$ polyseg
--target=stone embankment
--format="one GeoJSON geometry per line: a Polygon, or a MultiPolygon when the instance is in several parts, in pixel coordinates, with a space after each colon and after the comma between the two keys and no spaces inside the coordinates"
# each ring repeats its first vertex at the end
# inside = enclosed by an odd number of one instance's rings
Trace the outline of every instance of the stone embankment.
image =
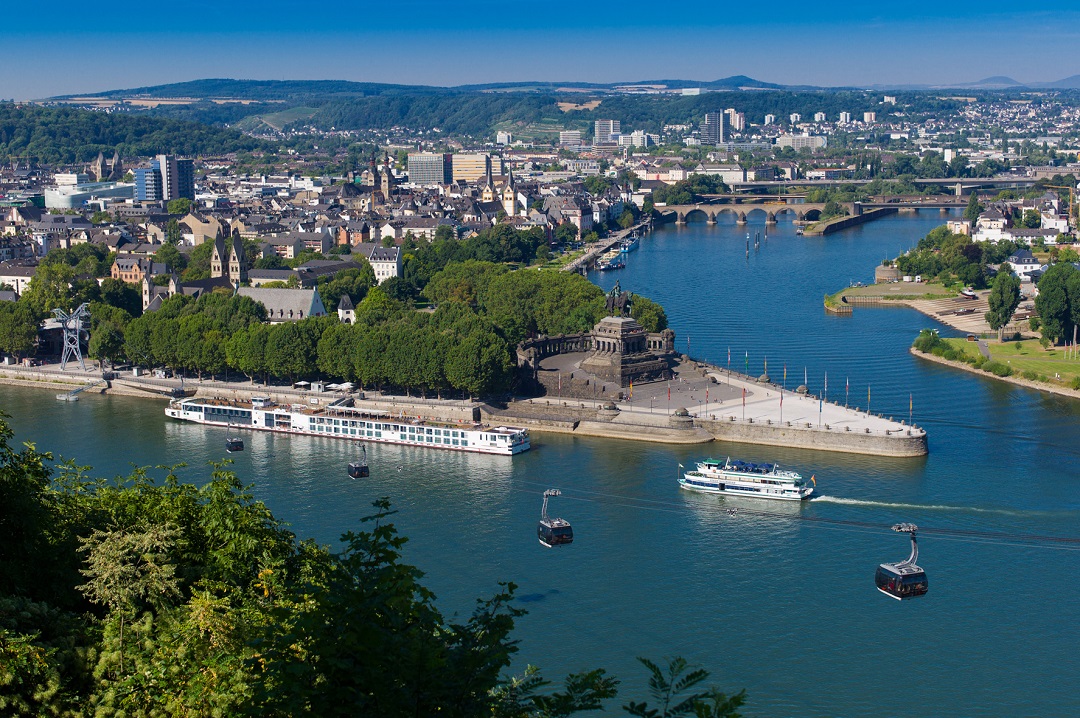
{"type": "Polygon", "coordinates": [[[820,236],[830,234],[850,227],[855,226],[889,215],[897,213],[897,208],[880,208],[866,210],[855,216],[839,217],[812,224],[804,228],[804,236],[820,236]]]}
{"type": "Polygon", "coordinates": [[[913,457],[928,454],[927,435],[922,428],[784,389],[780,386],[684,359],[679,365],[676,381],[635,386],[637,406],[632,401],[606,402],[550,397],[512,402],[503,410],[493,410],[492,421],[520,425],[540,431],[668,443],[701,443],[713,440],[893,457],[913,457]],[[653,408],[669,404],[673,385],[681,403],[693,391],[693,411],[680,407],[673,412],[653,408]]]}
{"type": "MultiPolygon", "coordinates": [[[[513,401],[503,409],[472,401],[427,399],[366,393],[352,395],[356,406],[395,415],[464,424],[480,421],[566,434],[674,444],[697,444],[718,440],[754,444],[895,457],[925,456],[928,441],[923,429],[786,390],[780,386],[683,359],[674,380],[635,387],[636,399],[616,403],[551,397],[513,401]],[[684,403],[694,391],[698,402],[691,408],[663,409],[662,391],[684,403]]],[[[265,395],[282,404],[328,405],[349,395],[337,392],[319,392],[238,382],[187,381],[182,385],[197,396],[245,399],[265,395]]],[[[101,372],[60,372],[58,368],[0,367],[0,382],[50,390],[71,390],[101,379],[101,372]]],[[[161,399],[164,393],[181,387],[179,380],[120,377],[111,380],[106,393],[161,399]]]]}

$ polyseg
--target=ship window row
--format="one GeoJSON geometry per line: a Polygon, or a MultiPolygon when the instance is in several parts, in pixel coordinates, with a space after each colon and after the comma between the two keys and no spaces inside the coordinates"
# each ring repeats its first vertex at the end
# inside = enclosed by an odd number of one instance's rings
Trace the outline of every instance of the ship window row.
{"type": "Polygon", "coordinates": [[[251,418],[251,410],[230,409],[213,406],[207,406],[204,413],[213,415],[251,418]]]}
{"type": "Polygon", "coordinates": [[[448,445],[457,446],[467,446],[468,442],[464,439],[448,438],[450,432],[446,431],[447,436],[441,437],[432,436],[417,434],[410,436],[406,434],[399,434],[402,441],[414,441],[419,443],[448,445]]]}

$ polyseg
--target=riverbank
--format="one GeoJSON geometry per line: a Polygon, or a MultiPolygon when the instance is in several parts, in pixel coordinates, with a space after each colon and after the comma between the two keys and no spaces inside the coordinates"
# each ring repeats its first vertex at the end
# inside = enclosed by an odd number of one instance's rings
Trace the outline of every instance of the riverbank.
{"type": "MultiPolygon", "coordinates": [[[[948,290],[937,284],[894,283],[847,287],[823,299],[827,311],[838,314],[851,314],[855,308],[887,306],[892,307],[899,306],[911,308],[958,331],[982,337],[997,337],[997,332],[990,327],[985,318],[989,308],[988,298],[991,290],[977,290],[974,298],[964,296],[953,290],[948,290]],[[913,293],[916,288],[924,289],[923,293],[913,293]]],[[[1028,319],[1030,312],[1022,308],[1015,316],[1015,320],[1005,327],[1005,334],[1027,336],[1031,333],[1028,319]]]]}
{"type": "MultiPolygon", "coordinates": [[[[517,425],[537,431],[665,444],[700,444],[716,440],[762,445],[894,457],[922,456],[928,452],[925,430],[785,389],[778,385],[683,358],[675,368],[675,381],[639,385],[624,401],[580,401],[555,396],[512,401],[504,408],[473,401],[417,398],[363,391],[353,395],[355,406],[423,419],[517,425]],[[659,410],[664,395],[668,396],[665,410],[659,410]],[[673,409],[670,399],[673,388],[676,399],[673,409]]],[[[327,405],[347,395],[339,392],[317,392],[243,382],[187,381],[120,376],[109,381],[108,386],[90,391],[165,401],[168,393],[182,388],[195,396],[247,400],[254,396],[268,396],[280,404],[327,405]]],[[[60,372],[58,367],[4,367],[0,372],[0,383],[66,392],[102,379],[100,374],[78,371],[60,372]]]]}
{"type": "Polygon", "coordinates": [[[916,457],[928,454],[927,434],[922,428],[813,396],[806,392],[791,391],[765,377],[756,378],[683,357],[675,364],[674,380],[633,386],[633,393],[615,401],[552,396],[514,401],[491,417],[540,431],[671,444],[691,444],[717,441],[890,457],[916,457]]]}
{"type": "Polygon", "coordinates": [[[813,223],[806,226],[803,231],[804,236],[822,236],[866,223],[882,217],[897,213],[897,208],[878,208],[863,211],[860,215],[835,217],[830,219],[813,223]]]}
{"type": "Polygon", "coordinates": [[[909,348],[909,353],[920,358],[939,364],[966,371],[986,378],[1013,384],[1027,388],[1076,399],[1080,399],[1080,390],[1074,389],[1069,386],[1025,377],[1021,374],[1013,374],[1002,376],[985,370],[963,361],[948,359],[919,351],[914,346],[909,348]]]}

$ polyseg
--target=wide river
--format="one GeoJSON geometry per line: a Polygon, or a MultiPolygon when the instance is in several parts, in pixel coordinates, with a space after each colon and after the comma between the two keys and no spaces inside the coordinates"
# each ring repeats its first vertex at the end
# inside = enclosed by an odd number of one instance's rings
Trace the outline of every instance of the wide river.
{"type": "MultiPolygon", "coordinates": [[[[872,281],[873,267],[945,220],[937,211],[887,218],[823,238],[799,238],[787,222],[765,232],[764,224],[664,226],[643,241],[622,271],[592,278],[606,289],[614,283],[663,303],[682,351],[725,365],[729,346],[734,367],[761,373],[766,356],[774,379],[787,367],[789,387],[802,382],[804,367],[814,392],[829,374],[829,395],[865,407],[869,385],[873,410],[900,418],[913,400],[915,422],[929,429],[930,455],[921,459],[895,459],[727,444],[680,447],[533,433],[533,451],[511,459],[396,447],[371,447],[371,479],[352,481],[344,473],[355,447],[332,439],[249,436],[246,452],[234,456],[234,470],[300,535],[333,545],[381,495],[393,497],[400,529],[410,537],[405,559],[422,568],[445,613],[464,615],[501,580],[515,580],[526,616],[518,622],[517,670],[534,663],[555,679],[567,672],[603,666],[623,680],[623,699],[644,697],[644,675],[634,658],[682,655],[709,669],[720,688],[748,690],[747,716],[1000,715],[1063,716],[1077,713],[1080,554],[1067,545],[1020,539],[1022,534],[1080,537],[1080,403],[930,364],[906,353],[919,329],[937,324],[914,310],[865,308],[846,318],[824,314],[821,297],[852,280],[872,281]],[[781,462],[818,479],[819,498],[800,506],[767,506],[778,517],[728,511],[762,507],[683,493],[675,483],[678,464],[728,454],[749,460],[781,462]],[[900,603],[874,590],[876,564],[907,557],[908,539],[887,529],[898,520],[953,532],[920,536],[920,561],[931,581],[927,597],[900,603]],[[543,549],[534,538],[541,491],[550,486],[565,491],[552,508],[574,524],[575,544],[558,550],[543,549]],[[761,246],[746,256],[746,231],[762,234],[761,246]]],[[[223,452],[224,431],[166,422],[160,401],[86,395],[79,403],[56,402],[51,392],[0,386],[0,406],[11,418],[17,437],[113,476],[136,466],[187,462],[186,477],[200,482],[223,452]]]]}

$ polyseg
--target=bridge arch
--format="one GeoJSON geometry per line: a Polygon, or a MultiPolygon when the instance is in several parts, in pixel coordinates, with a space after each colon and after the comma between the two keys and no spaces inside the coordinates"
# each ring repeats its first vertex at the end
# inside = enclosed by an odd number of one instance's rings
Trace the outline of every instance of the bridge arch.
{"type": "Polygon", "coordinates": [[[821,216],[822,210],[817,208],[812,208],[807,210],[801,215],[801,219],[808,221],[815,221],[819,220],[821,216]]]}
{"type": "Polygon", "coordinates": [[[683,211],[679,215],[679,219],[682,223],[686,223],[690,218],[691,216],[695,216],[699,214],[707,220],[711,222],[713,220],[713,216],[705,208],[699,207],[695,207],[693,208],[689,208],[683,211]]]}

